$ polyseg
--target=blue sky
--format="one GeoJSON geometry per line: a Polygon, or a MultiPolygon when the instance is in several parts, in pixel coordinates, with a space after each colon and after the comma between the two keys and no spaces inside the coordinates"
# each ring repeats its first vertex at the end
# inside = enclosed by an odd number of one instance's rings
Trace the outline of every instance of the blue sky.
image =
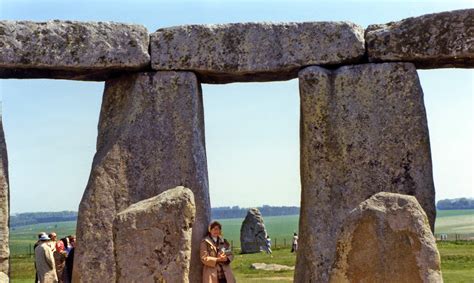
{"type": "MultiPolygon", "coordinates": [[[[103,83],[56,80],[0,80],[0,93],[2,97],[2,112],[10,163],[11,212],[76,210],[87,182],[94,153],[103,83]]],[[[228,84],[224,85],[203,85],[211,202],[213,206],[238,205],[246,207],[264,204],[281,205],[300,205],[299,163],[299,103],[297,79],[285,82],[228,84]]],[[[348,20],[364,26],[398,20],[429,13],[474,7],[472,1],[73,1],[42,1],[0,0],[0,16],[1,20],[27,20],[40,21],[52,19],[111,21],[142,24],[151,32],[161,27],[186,24],[262,21],[282,22],[291,21],[333,21],[348,20]]],[[[465,69],[419,70],[420,79],[424,90],[430,134],[437,199],[467,196],[473,197],[473,103],[474,71],[465,69]]]]}

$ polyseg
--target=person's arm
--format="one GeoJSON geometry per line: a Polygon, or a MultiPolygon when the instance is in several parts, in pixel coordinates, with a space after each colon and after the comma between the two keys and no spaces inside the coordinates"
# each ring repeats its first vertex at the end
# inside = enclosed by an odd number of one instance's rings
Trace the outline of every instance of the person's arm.
{"type": "Polygon", "coordinates": [[[45,257],[45,259],[47,263],[51,270],[52,269],[55,267],[55,264],[52,250],[48,247],[44,247],[45,257]]]}
{"type": "Polygon", "coordinates": [[[201,262],[205,265],[211,267],[215,267],[217,263],[217,257],[213,257],[209,255],[207,248],[207,245],[205,241],[202,241],[200,247],[200,254],[201,262]]]}
{"type": "Polygon", "coordinates": [[[224,238],[224,245],[227,251],[228,250],[230,251],[226,252],[227,259],[226,262],[227,263],[229,264],[233,259],[234,258],[231,248],[230,243],[226,240],[224,238]]]}

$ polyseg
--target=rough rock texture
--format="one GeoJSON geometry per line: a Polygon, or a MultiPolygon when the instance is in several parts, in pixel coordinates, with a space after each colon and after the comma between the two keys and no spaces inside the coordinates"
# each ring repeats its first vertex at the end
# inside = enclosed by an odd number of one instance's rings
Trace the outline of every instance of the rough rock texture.
{"type": "Polygon", "coordinates": [[[298,250],[295,277],[295,282],[328,282],[330,268],[334,260],[337,234],[344,220],[352,209],[374,194],[383,191],[405,194],[415,196],[427,214],[433,230],[435,217],[435,198],[428,131],[422,91],[414,65],[410,63],[386,63],[347,66],[331,71],[318,67],[308,67],[299,73],[301,105],[301,163],[302,199],[299,229],[299,246],[304,248],[298,250]]]}
{"type": "Polygon", "coordinates": [[[266,241],[265,241],[267,234],[264,223],[263,218],[260,212],[256,207],[249,209],[241,227],[240,233],[241,249],[241,253],[256,253],[260,252],[260,247],[266,247],[266,241]]]}
{"type": "Polygon", "coordinates": [[[305,23],[243,23],[219,25],[191,25],[160,29],[151,35],[151,54],[152,68],[156,70],[190,70],[197,72],[202,82],[211,83],[224,83],[242,81],[259,81],[284,80],[295,78],[300,68],[309,65],[335,65],[358,62],[364,55],[365,49],[362,28],[352,23],[346,22],[307,22],[305,23]]]}
{"type": "Polygon", "coordinates": [[[426,15],[412,18],[408,18],[398,22],[393,22],[382,25],[371,25],[367,28],[365,38],[367,45],[369,61],[373,62],[390,61],[398,61],[413,62],[417,68],[446,68],[453,67],[474,68],[474,9],[467,9],[426,15]]]}
{"type": "Polygon", "coordinates": [[[78,245],[74,262],[74,276],[75,282],[115,282],[115,267],[113,236],[113,221],[117,213],[136,202],[153,197],[170,188],[178,186],[185,186],[193,191],[196,204],[196,220],[193,227],[190,281],[195,282],[201,278],[202,265],[199,258],[199,245],[202,237],[206,234],[210,216],[210,207],[204,133],[203,110],[201,89],[195,74],[188,72],[155,72],[134,74],[106,81],[98,130],[97,151],[93,161],[90,179],[80,204],[77,229],[78,245]]]}
{"type": "Polygon", "coordinates": [[[286,266],[287,265],[274,264],[258,263],[254,263],[249,266],[253,269],[259,270],[272,271],[277,271],[294,270],[294,267],[286,266]]]}
{"type": "Polygon", "coordinates": [[[356,209],[352,210],[345,221],[338,239],[336,260],[329,281],[334,283],[347,282],[443,282],[440,269],[440,257],[436,245],[436,241],[430,229],[428,219],[415,197],[404,195],[382,192],[361,203],[356,209]]]}
{"type": "Polygon", "coordinates": [[[16,21],[0,21],[0,78],[47,78],[85,80],[104,80],[124,71],[133,71],[147,69],[150,63],[150,57],[148,52],[149,42],[149,36],[145,27],[138,25],[132,25],[109,22],[80,22],[55,20],[46,22],[16,21]]]}
{"type": "MultiPolygon", "coordinates": [[[[1,109],[0,110],[0,272],[4,272],[5,274],[9,274],[9,206],[9,188],[8,165],[7,151],[2,122],[1,109]]],[[[1,108],[1,101],[0,106],[1,108]]]]}
{"type": "Polygon", "coordinates": [[[193,193],[187,188],[181,186],[166,191],[155,197],[141,201],[132,205],[117,215],[114,224],[114,239],[117,268],[117,274],[118,282],[188,282],[191,248],[192,225],[195,217],[195,207],[193,193]]]}

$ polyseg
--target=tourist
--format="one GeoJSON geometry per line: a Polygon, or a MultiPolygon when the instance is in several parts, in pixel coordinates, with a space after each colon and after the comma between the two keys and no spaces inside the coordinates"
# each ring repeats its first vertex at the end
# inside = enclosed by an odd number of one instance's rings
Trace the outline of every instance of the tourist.
{"type": "Polygon", "coordinates": [[[271,245],[271,239],[269,235],[267,235],[267,237],[265,239],[266,246],[265,249],[267,254],[272,254],[271,245]]]}
{"type": "Polygon", "coordinates": [[[205,283],[236,283],[230,264],[233,259],[233,255],[230,248],[230,244],[226,240],[222,238],[222,226],[218,221],[213,221],[208,228],[208,235],[201,241],[200,250],[200,255],[202,263],[204,264],[202,282],[205,283]]]}
{"type": "MultiPolygon", "coordinates": [[[[40,232],[38,235],[38,239],[36,243],[35,243],[33,247],[33,251],[35,250],[37,246],[41,244],[43,242],[40,240],[43,236],[47,236],[46,232],[40,232]]],[[[38,274],[39,273],[35,272],[35,283],[38,282],[38,274]]],[[[35,264],[35,271],[36,269],[36,262],[35,264]]]]}
{"type": "Polygon", "coordinates": [[[57,239],[57,234],[55,232],[51,232],[48,236],[50,239],[49,244],[51,248],[51,249],[53,252],[56,251],[57,239]]]}
{"type": "Polygon", "coordinates": [[[292,241],[292,246],[291,253],[296,252],[297,252],[298,246],[298,238],[297,233],[294,233],[292,241]]]}
{"type": "Polygon", "coordinates": [[[68,237],[70,245],[67,258],[66,259],[65,268],[63,272],[63,279],[64,283],[68,283],[72,282],[72,275],[74,259],[75,242],[75,236],[72,235],[68,236],[68,237]]]}
{"type": "Polygon", "coordinates": [[[54,256],[49,243],[50,239],[47,234],[43,234],[40,238],[40,243],[35,249],[35,265],[38,277],[37,282],[44,283],[57,283],[58,281],[55,266],[54,256]]]}
{"type": "Polygon", "coordinates": [[[56,267],[55,268],[55,269],[57,273],[58,282],[63,282],[62,278],[62,274],[64,269],[65,262],[67,254],[65,248],[64,242],[61,240],[57,241],[57,234],[54,232],[50,232],[49,236],[51,240],[50,244],[51,248],[52,249],[56,267]]]}

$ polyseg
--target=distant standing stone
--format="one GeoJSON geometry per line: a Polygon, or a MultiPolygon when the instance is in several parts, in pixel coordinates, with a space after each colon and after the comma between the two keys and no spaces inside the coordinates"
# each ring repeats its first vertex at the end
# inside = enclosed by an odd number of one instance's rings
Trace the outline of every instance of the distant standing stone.
{"type": "Polygon", "coordinates": [[[474,9],[466,9],[425,15],[418,17],[409,18],[396,22],[391,22],[386,24],[372,25],[368,26],[365,37],[369,59],[370,62],[393,61],[413,62],[417,68],[427,69],[434,68],[450,68],[454,67],[469,68],[474,68],[474,9]]]}
{"type": "Polygon", "coordinates": [[[405,195],[381,192],[360,204],[356,209],[352,210],[342,225],[342,230],[338,238],[336,259],[330,278],[331,283],[358,282],[443,282],[440,269],[440,256],[436,246],[436,241],[431,231],[428,219],[415,197],[405,195]]]}
{"type": "Polygon", "coordinates": [[[267,235],[264,223],[263,218],[260,212],[257,208],[252,208],[248,210],[246,217],[243,222],[241,228],[240,234],[241,248],[241,253],[256,253],[260,252],[260,247],[266,246],[266,242],[265,239],[267,235]]]}
{"type": "Polygon", "coordinates": [[[191,245],[192,225],[194,221],[195,213],[194,197],[192,191],[183,187],[177,187],[166,191],[155,197],[141,201],[132,205],[118,214],[114,223],[114,237],[117,266],[117,274],[118,282],[188,282],[191,252],[191,245]]]}

